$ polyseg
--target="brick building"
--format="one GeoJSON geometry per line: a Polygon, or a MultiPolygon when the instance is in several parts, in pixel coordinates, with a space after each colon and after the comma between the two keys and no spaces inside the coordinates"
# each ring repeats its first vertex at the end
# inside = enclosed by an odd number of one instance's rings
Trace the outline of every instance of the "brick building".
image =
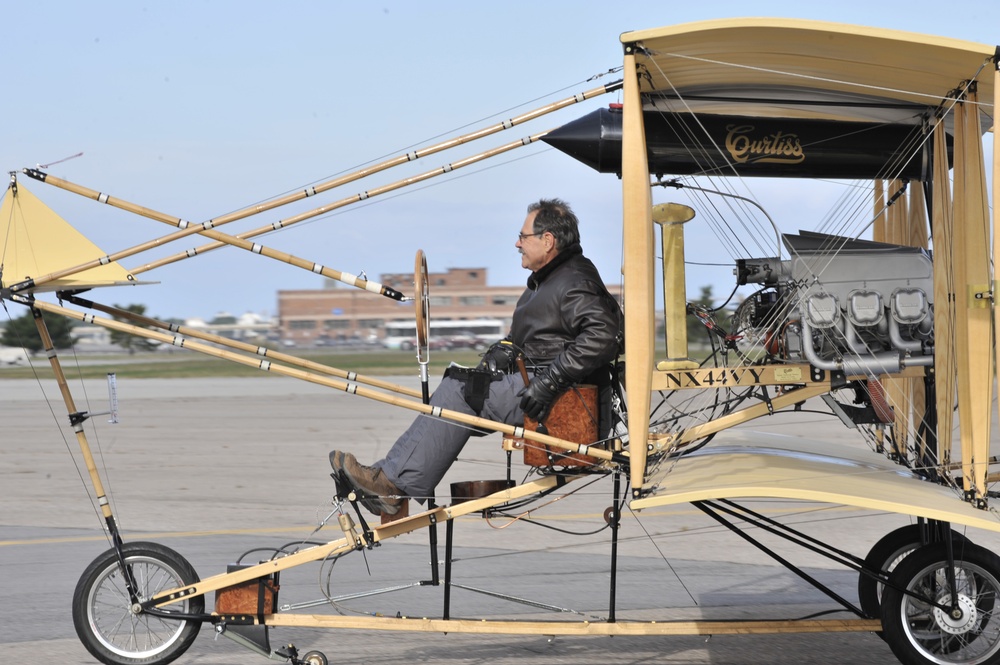
{"type": "MultiPolygon", "coordinates": [[[[308,290],[282,290],[278,292],[279,335],[281,340],[300,346],[318,346],[331,344],[374,343],[383,339],[385,324],[390,321],[414,321],[414,307],[412,302],[402,303],[329,280],[325,288],[308,290]]],[[[450,268],[444,273],[429,273],[428,278],[431,320],[501,319],[509,326],[514,307],[525,287],[523,283],[513,286],[488,286],[486,268],[450,268]]],[[[411,273],[383,274],[378,281],[409,296],[414,294],[413,277],[411,273]]],[[[611,293],[620,299],[620,286],[608,286],[611,293]]]]}

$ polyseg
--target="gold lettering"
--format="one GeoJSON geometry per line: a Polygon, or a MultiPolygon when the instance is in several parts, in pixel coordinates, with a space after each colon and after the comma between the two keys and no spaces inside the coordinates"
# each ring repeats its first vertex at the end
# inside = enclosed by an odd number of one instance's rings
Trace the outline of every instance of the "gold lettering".
{"type": "Polygon", "coordinates": [[[664,385],[662,389],[682,389],[716,387],[758,385],[764,383],[764,370],[757,368],[748,367],[739,369],[733,368],[721,368],[701,370],[677,372],[670,371],[664,372],[664,385]]]}
{"type": "Polygon", "coordinates": [[[734,161],[741,164],[751,161],[758,163],[801,163],[806,158],[799,138],[796,134],[786,133],[780,130],[768,136],[752,137],[755,125],[728,125],[725,143],[726,149],[734,161]]]}

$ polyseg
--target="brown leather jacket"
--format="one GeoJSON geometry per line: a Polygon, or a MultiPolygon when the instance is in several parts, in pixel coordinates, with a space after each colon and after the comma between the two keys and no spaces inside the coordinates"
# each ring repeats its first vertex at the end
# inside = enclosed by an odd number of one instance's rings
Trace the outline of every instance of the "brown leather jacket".
{"type": "Polygon", "coordinates": [[[593,263],[583,255],[579,243],[561,251],[552,261],[529,277],[526,290],[519,299],[514,312],[509,339],[526,357],[528,365],[552,365],[574,383],[589,382],[588,378],[598,370],[604,370],[620,353],[623,319],[621,309],[613,296],[609,293],[593,263]]]}

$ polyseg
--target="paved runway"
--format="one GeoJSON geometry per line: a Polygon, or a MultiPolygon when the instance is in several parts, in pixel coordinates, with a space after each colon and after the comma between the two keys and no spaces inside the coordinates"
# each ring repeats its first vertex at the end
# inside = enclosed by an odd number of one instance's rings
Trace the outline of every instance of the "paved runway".
{"type": "MultiPolygon", "coordinates": [[[[221,572],[248,550],[339,537],[335,526],[312,533],[331,510],[332,489],[326,452],[334,446],[352,451],[367,462],[384,452],[411,419],[410,413],[350,395],[280,378],[180,380],[132,380],[119,376],[120,424],[110,425],[106,416],[93,416],[87,431],[127,540],[153,540],[181,552],[203,577],[221,572]]],[[[86,565],[108,546],[82,476],[82,461],[58,392],[51,382],[0,380],[0,474],[6,506],[0,522],[0,568],[5,582],[0,597],[0,651],[3,662],[94,663],[75,636],[70,611],[73,588],[86,565]]],[[[835,604],[689,506],[625,514],[619,567],[618,618],[793,618],[836,608],[835,604]]],[[[381,633],[303,629],[274,629],[271,643],[294,642],[301,650],[320,649],[335,663],[655,663],[771,664],[896,662],[881,639],[868,633],[799,636],[627,638],[562,638],[381,633]]],[[[543,601],[582,618],[604,618],[608,604],[608,534],[601,515],[610,502],[610,482],[605,478],[517,523],[468,517],[456,523],[455,579],[459,584],[543,601]],[[581,533],[573,536],[540,525],[581,533]]],[[[430,579],[427,534],[417,532],[389,542],[363,556],[354,553],[337,564],[328,584],[329,566],[309,565],[282,574],[280,603],[298,603],[365,588],[377,588],[430,579]]],[[[908,519],[845,508],[768,501],[755,506],[862,557],[875,540],[908,519]]],[[[440,616],[442,588],[422,586],[346,603],[347,610],[411,616],[440,616]]],[[[498,436],[473,439],[441,487],[456,479],[503,478],[505,467],[498,436]]],[[[266,660],[214,634],[208,625],[179,663],[252,663],[266,660]]],[[[818,445],[851,445],[852,435],[831,419],[802,415],[768,427],[791,437],[809,436],[818,445]]],[[[511,614],[537,617],[540,609],[456,588],[452,597],[452,616],[511,614]]],[[[856,600],[856,575],[818,557],[777,543],[777,548],[850,600],[856,600]]],[[[73,386],[80,410],[106,411],[107,391],[102,381],[73,386]]],[[[969,536],[995,549],[1000,539],[978,531],[969,536]]]]}

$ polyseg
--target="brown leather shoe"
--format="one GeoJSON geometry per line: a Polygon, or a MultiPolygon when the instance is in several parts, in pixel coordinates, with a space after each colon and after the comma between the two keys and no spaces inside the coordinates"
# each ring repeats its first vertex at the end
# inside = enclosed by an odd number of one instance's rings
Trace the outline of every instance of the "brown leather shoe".
{"type": "Polygon", "coordinates": [[[342,472],[351,485],[362,494],[361,502],[369,511],[376,515],[393,515],[398,512],[402,503],[402,492],[386,478],[382,470],[360,464],[353,454],[335,450],[330,452],[330,462],[335,471],[342,472]]]}
{"type": "Polygon", "coordinates": [[[334,471],[331,475],[337,484],[338,492],[342,492],[341,482],[351,491],[355,491],[358,495],[358,501],[369,511],[376,515],[381,515],[381,505],[374,496],[372,497],[357,488],[344,471],[344,465],[345,453],[337,450],[332,450],[329,454],[330,464],[334,471]]]}
{"type": "Polygon", "coordinates": [[[330,463],[335,472],[341,472],[343,468],[343,461],[345,453],[337,450],[330,450],[329,457],[330,463]]]}

